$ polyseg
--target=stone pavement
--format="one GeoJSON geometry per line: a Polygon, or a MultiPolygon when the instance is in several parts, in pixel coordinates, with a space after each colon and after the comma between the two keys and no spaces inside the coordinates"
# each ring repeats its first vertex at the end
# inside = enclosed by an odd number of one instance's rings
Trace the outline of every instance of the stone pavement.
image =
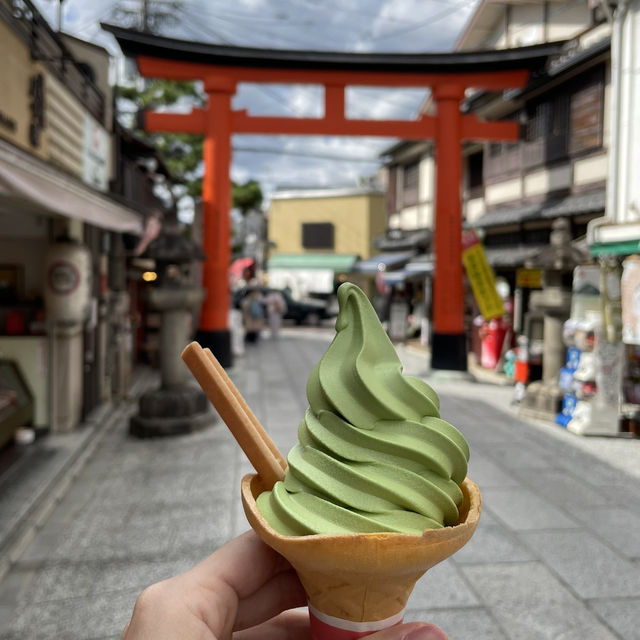
{"type": "MultiPolygon", "coordinates": [[[[406,620],[429,620],[444,628],[452,640],[638,640],[640,636],[640,441],[577,437],[555,426],[519,421],[510,405],[511,389],[491,384],[432,380],[441,397],[442,416],[460,428],[469,441],[472,454],[470,474],[483,491],[484,507],[480,524],[472,541],[452,558],[433,568],[419,582],[409,602],[406,620]]],[[[240,478],[251,468],[221,421],[195,434],[168,439],[134,440],[127,435],[127,420],[135,408],[132,400],[117,407],[94,433],[87,454],[56,474],[57,491],[41,510],[23,544],[14,546],[15,562],[0,582],[0,639],[119,638],[139,592],[148,584],[184,570],[247,527],[238,494],[240,478]]],[[[264,339],[236,361],[229,373],[281,450],[287,450],[296,440],[296,429],[306,407],[305,379],[327,346],[333,332],[299,328],[285,330],[279,340],[264,339]]],[[[425,355],[399,347],[407,374],[428,376],[425,355]]],[[[0,499],[0,523],[5,523],[6,507],[0,499]]],[[[145,385],[157,383],[154,374],[147,374],[145,385]]]]}

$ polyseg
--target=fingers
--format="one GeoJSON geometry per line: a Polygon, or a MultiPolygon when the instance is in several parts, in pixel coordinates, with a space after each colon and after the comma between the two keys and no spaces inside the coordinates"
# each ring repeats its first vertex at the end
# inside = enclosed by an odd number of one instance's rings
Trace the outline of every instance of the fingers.
{"type": "Polygon", "coordinates": [[[311,640],[311,636],[308,612],[306,608],[286,611],[262,624],[237,632],[233,634],[233,640],[311,640]]]}
{"type": "Polygon", "coordinates": [[[212,589],[221,581],[233,589],[240,600],[258,589],[275,575],[281,572],[290,570],[290,566],[286,560],[276,552],[261,541],[253,531],[249,531],[226,544],[188,572],[201,585],[205,588],[212,589]]]}
{"type": "Polygon", "coordinates": [[[191,614],[183,602],[185,595],[178,578],[172,579],[155,584],[145,589],[137,599],[131,619],[122,634],[122,640],[172,640],[179,637],[192,638],[200,638],[205,637],[206,625],[200,618],[191,614]]]}
{"type": "Polygon", "coordinates": [[[289,571],[278,574],[253,593],[239,602],[234,629],[239,630],[251,627],[271,618],[284,611],[306,605],[306,595],[294,570],[289,571]]]}
{"type": "Polygon", "coordinates": [[[447,636],[442,630],[435,626],[427,623],[417,622],[395,626],[368,636],[366,640],[448,640],[447,636]]]}

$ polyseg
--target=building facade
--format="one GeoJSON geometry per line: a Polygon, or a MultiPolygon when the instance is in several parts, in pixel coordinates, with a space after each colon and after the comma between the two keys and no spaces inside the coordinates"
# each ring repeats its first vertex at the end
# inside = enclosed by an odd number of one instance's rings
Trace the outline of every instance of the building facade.
{"type": "MultiPolygon", "coordinates": [[[[11,438],[11,428],[31,423],[38,431],[71,432],[98,405],[124,393],[132,362],[132,284],[127,262],[149,230],[148,219],[161,214],[162,206],[152,193],[151,176],[140,166],[139,157],[155,153],[150,149],[126,153],[131,147],[114,124],[112,90],[108,82],[109,55],[103,48],[54,32],[28,0],[18,3],[0,0],[0,54],[5,62],[0,71],[0,357],[8,368],[18,369],[27,386],[32,409],[30,420],[3,430],[3,443],[11,438]]],[[[11,412],[23,401],[8,387],[0,423],[9,425],[11,412]]],[[[0,386],[10,387],[10,381],[2,379],[0,386]]]]}
{"type": "MultiPolygon", "coordinates": [[[[513,296],[516,292],[516,271],[548,244],[554,220],[560,216],[569,219],[572,239],[585,236],[588,222],[602,215],[605,206],[609,134],[607,114],[610,104],[610,69],[611,25],[604,10],[585,2],[480,3],[457,42],[456,50],[500,49],[554,42],[562,43],[561,51],[533,74],[526,88],[497,94],[469,91],[462,108],[482,119],[517,121],[521,124],[521,138],[517,142],[468,144],[464,146],[463,213],[466,227],[475,230],[483,241],[488,261],[513,296]]],[[[387,198],[390,227],[403,230],[432,229],[435,163],[432,144],[401,141],[386,150],[387,198]]],[[[421,108],[427,113],[433,106],[428,98],[421,108]]],[[[522,310],[514,321],[519,327],[522,323],[522,310]]]]}
{"type": "Polygon", "coordinates": [[[350,272],[358,259],[368,259],[375,251],[374,240],[385,233],[386,219],[383,191],[366,188],[305,189],[285,189],[274,192],[267,216],[268,222],[268,242],[270,254],[267,264],[270,285],[279,288],[290,287],[295,295],[302,296],[310,294],[332,294],[340,277],[350,272]]]}

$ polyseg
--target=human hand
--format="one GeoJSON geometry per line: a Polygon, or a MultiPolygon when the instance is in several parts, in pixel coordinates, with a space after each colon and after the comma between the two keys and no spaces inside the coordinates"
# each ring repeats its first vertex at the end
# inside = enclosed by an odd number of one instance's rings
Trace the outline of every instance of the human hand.
{"type": "MultiPolygon", "coordinates": [[[[306,606],[306,595],[295,572],[285,559],[261,541],[254,532],[249,531],[228,543],[190,570],[173,578],[154,584],[143,591],[136,602],[131,620],[123,632],[122,640],[232,640],[311,640],[308,612],[300,607],[306,606]]],[[[371,640],[447,640],[446,635],[436,627],[422,623],[408,623],[367,636],[371,640]]]]}

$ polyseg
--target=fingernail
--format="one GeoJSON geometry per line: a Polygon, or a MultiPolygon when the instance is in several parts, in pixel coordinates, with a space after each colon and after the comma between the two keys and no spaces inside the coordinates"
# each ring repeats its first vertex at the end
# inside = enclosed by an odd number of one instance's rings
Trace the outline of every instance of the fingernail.
{"type": "Polygon", "coordinates": [[[403,640],[448,640],[446,634],[440,629],[432,625],[426,624],[409,630],[407,634],[403,636],[403,640]]]}

